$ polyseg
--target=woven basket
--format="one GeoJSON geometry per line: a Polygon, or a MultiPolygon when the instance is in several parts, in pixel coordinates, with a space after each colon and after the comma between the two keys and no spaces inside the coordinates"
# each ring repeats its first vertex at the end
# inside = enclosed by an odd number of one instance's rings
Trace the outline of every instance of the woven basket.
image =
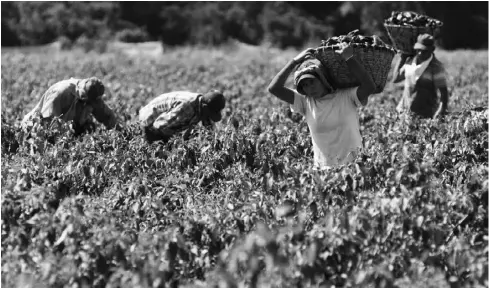
{"type": "MultiPolygon", "coordinates": [[[[354,55],[370,74],[376,86],[374,93],[381,93],[385,86],[393,58],[396,52],[393,48],[387,45],[383,46],[377,45],[369,45],[352,43],[353,51],[354,55]]],[[[316,56],[322,63],[325,68],[325,73],[327,78],[335,88],[347,88],[359,86],[360,82],[350,72],[346,62],[335,50],[341,49],[339,45],[332,45],[330,46],[323,46],[316,48],[316,56]]]]}
{"type": "Polygon", "coordinates": [[[413,46],[417,41],[418,35],[427,33],[435,37],[437,36],[440,31],[440,26],[436,27],[426,27],[406,26],[396,25],[384,23],[384,27],[385,27],[395,49],[399,50],[406,54],[414,55],[415,53],[413,46]]]}

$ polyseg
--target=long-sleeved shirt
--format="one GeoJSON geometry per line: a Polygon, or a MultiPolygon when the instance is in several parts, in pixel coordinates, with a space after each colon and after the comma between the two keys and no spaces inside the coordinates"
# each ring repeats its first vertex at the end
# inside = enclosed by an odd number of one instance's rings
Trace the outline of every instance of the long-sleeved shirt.
{"type": "Polygon", "coordinates": [[[140,109],[139,114],[139,120],[142,127],[151,127],[154,132],[166,136],[170,136],[177,132],[187,129],[197,124],[201,119],[201,107],[202,95],[203,94],[185,91],[176,91],[159,95],[159,96],[150,101],[147,105],[140,109]]]}
{"type": "Polygon", "coordinates": [[[401,100],[397,107],[397,112],[410,111],[423,117],[433,117],[438,107],[438,103],[439,103],[437,91],[438,89],[447,87],[446,76],[445,70],[442,64],[434,55],[433,58],[414,85],[409,81],[405,80],[405,64],[406,65],[410,65],[415,61],[415,57],[407,59],[404,66],[400,68],[396,83],[398,81],[404,80],[404,86],[403,95],[401,100]]]}
{"type": "Polygon", "coordinates": [[[108,129],[113,127],[117,124],[117,119],[114,113],[104,102],[101,98],[86,103],[80,100],[79,90],[77,86],[82,79],[71,78],[56,83],[49,88],[42,96],[37,105],[22,119],[22,127],[28,127],[34,118],[38,116],[42,118],[59,117],[65,121],[72,121],[77,125],[82,126],[89,121],[90,116],[93,115],[97,121],[103,123],[108,129]]]}

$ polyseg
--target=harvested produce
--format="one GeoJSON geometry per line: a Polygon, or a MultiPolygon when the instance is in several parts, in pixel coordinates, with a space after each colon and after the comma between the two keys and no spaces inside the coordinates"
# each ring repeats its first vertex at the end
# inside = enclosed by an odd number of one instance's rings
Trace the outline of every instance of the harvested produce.
{"type": "Polygon", "coordinates": [[[333,86],[337,88],[346,88],[359,86],[360,82],[351,74],[345,61],[334,51],[340,48],[340,43],[349,43],[353,48],[353,53],[371,75],[376,85],[375,93],[379,93],[383,91],[391,65],[392,60],[395,54],[395,50],[390,46],[386,44],[376,35],[370,36],[366,36],[360,35],[358,30],[354,30],[346,35],[335,36],[322,41],[321,46],[316,49],[317,52],[316,57],[324,64],[326,76],[333,86]]]}
{"type": "Polygon", "coordinates": [[[390,17],[384,20],[384,25],[395,49],[405,54],[413,55],[415,51],[413,47],[417,40],[417,37],[421,34],[430,34],[436,37],[439,32],[443,22],[428,16],[409,11],[401,12],[393,11],[390,17]]]}
{"type": "Polygon", "coordinates": [[[439,27],[443,25],[443,22],[428,16],[409,11],[400,12],[398,11],[393,11],[390,17],[385,20],[385,23],[395,25],[411,26],[422,27],[439,27]]]}
{"type": "Polygon", "coordinates": [[[359,30],[355,30],[346,35],[334,36],[322,41],[320,46],[330,46],[337,45],[341,43],[345,43],[352,44],[355,46],[360,46],[362,45],[367,46],[372,45],[387,46],[379,37],[375,35],[371,36],[364,36],[359,34],[359,30]]]}

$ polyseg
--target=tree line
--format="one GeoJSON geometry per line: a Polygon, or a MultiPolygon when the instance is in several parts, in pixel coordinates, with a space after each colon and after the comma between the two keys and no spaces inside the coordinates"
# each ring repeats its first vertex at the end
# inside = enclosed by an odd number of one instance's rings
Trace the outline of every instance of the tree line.
{"type": "Polygon", "coordinates": [[[412,11],[433,17],[444,22],[437,44],[447,50],[465,48],[474,49],[487,48],[488,30],[488,2],[389,2],[385,1],[371,2],[308,2],[304,1],[280,2],[9,2],[1,1],[2,46],[19,46],[47,44],[60,39],[72,43],[79,39],[108,40],[115,39],[126,42],[160,41],[165,45],[171,46],[186,45],[220,45],[232,39],[254,45],[265,44],[280,48],[299,47],[312,43],[317,43],[332,36],[345,34],[354,29],[359,29],[365,35],[378,34],[385,42],[391,43],[382,22],[391,15],[392,11],[412,11]]]}

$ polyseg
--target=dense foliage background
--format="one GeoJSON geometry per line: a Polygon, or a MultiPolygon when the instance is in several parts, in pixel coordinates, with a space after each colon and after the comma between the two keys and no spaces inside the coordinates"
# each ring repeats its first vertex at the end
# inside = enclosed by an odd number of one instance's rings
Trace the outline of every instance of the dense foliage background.
{"type": "Polygon", "coordinates": [[[149,56],[113,52],[101,54],[95,52],[24,49],[2,50],[1,74],[1,163],[1,237],[2,287],[417,287],[488,287],[488,281],[488,123],[488,51],[437,51],[437,56],[447,67],[451,113],[442,121],[400,119],[394,109],[403,87],[388,85],[383,93],[372,96],[367,106],[359,110],[365,153],[353,164],[328,171],[312,170],[311,140],[305,123],[285,105],[265,91],[269,81],[297,51],[268,49],[241,44],[217,49],[184,47],[149,56]],[[21,119],[51,84],[71,76],[79,77],[98,76],[106,85],[106,101],[121,117],[125,128],[113,132],[99,126],[94,133],[75,136],[68,125],[54,121],[28,135],[17,128],[21,119]],[[138,109],[160,93],[175,90],[207,91],[212,88],[222,89],[228,101],[223,120],[211,132],[198,125],[187,142],[179,134],[167,144],[146,144],[136,123],[138,109]]]}
{"type": "Polygon", "coordinates": [[[443,49],[470,48],[474,49],[487,48],[488,30],[488,2],[410,1],[335,2],[331,1],[265,2],[138,2],[13,2],[1,1],[2,46],[34,45],[49,43],[60,39],[65,43],[95,39],[116,39],[127,42],[160,41],[166,45],[198,44],[215,45],[224,43],[231,39],[254,45],[265,44],[280,47],[298,47],[357,29],[368,35],[377,34],[389,43],[383,23],[393,10],[408,10],[429,15],[445,22],[438,43],[443,49]]]}

